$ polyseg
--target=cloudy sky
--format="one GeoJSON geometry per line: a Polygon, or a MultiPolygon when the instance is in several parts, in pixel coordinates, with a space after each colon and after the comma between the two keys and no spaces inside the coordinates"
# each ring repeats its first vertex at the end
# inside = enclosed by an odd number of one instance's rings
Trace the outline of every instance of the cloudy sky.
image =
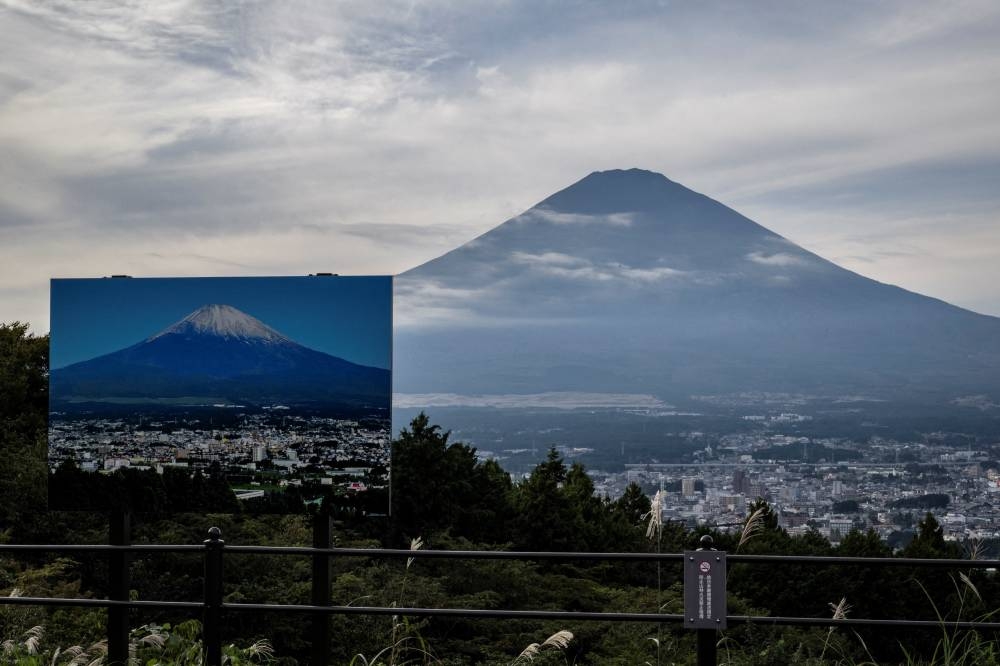
{"type": "Polygon", "coordinates": [[[39,333],[49,330],[48,280],[52,277],[233,275],[398,273],[456,247],[596,169],[649,168],[735,208],[763,225],[854,271],[986,313],[1000,316],[1000,4],[993,0],[942,2],[636,2],[430,0],[426,2],[174,0],[0,0],[0,322],[27,321],[39,333]]]}

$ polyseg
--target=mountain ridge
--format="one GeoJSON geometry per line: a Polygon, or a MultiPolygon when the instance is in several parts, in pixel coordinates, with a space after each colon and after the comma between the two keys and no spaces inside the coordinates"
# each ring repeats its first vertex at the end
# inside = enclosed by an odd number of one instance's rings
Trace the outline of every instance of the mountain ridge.
{"type": "Polygon", "coordinates": [[[395,281],[398,317],[396,383],[400,392],[531,393],[553,390],[651,392],[661,396],[740,390],[827,391],[940,400],[944,395],[1000,391],[1000,320],[864,277],[811,252],[716,201],[654,172],[633,169],[595,172],[460,247],[400,275],[395,281]]]}

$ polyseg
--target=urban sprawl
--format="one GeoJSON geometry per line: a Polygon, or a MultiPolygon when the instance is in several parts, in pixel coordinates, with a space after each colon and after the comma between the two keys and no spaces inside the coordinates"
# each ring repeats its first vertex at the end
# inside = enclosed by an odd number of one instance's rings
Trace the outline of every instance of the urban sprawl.
{"type": "MultiPolygon", "coordinates": [[[[903,442],[875,437],[863,442],[834,438],[809,438],[763,432],[713,436],[693,431],[685,434],[696,450],[685,462],[628,464],[623,471],[589,470],[599,496],[619,497],[629,483],[636,482],[650,494],[660,490],[665,493],[663,520],[738,529],[746,517],[750,502],[764,497],[776,511],[780,525],[793,535],[816,530],[835,543],[853,529],[872,529],[889,541],[913,528],[928,510],[936,516],[949,540],[1000,539],[1000,469],[989,462],[1000,458],[1000,442],[987,448],[957,448],[948,433],[931,434],[918,441],[903,442]]],[[[122,468],[162,470],[170,465],[195,471],[218,463],[227,474],[243,480],[233,488],[242,500],[261,496],[265,491],[312,482],[360,491],[366,489],[372,468],[389,469],[389,423],[278,414],[280,407],[269,413],[241,416],[237,426],[213,427],[195,419],[131,420],[97,418],[53,419],[50,427],[49,460],[53,469],[69,459],[84,471],[109,472],[122,468]]],[[[565,456],[585,463],[592,449],[556,445],[565,456]]],[[[477,452],[481,458],[495,457],[502,465],[510,453],[525,453],[525,449],[477,452]]],[[[783,420],[808,418],[784,413],[783,420]]]]}
{"type": "MultiPolygon", "coordinates": [[[[1000,538],[1000,473],[994,461],[1000,457],[1000,442],[985,449],[955,448],[954,433],[934,433],[917,442],[904,442],[875,437],[861,443],[837,438],[811,438],[765,433],[712,436],[692,431],[685,436],[697,448],[689,460],[682,463],[627,464],[624,471],[611,472],[589,469],[598,495],[619,498],[629,483],[636,482],[650,495],[660,489],[663,493],[663,520],[739,531],[747,516],[749,504],[759,497],[767,500],[778,516],[780,526],[794,536],[814,529],[836,544],[852,530],[874,530],[892,545],[911,531],[927,512],[933,513],[943,528],[946,539],[960,541],[1000,538]]],[[[556,447],[565,457],[585,462],[592,450],[562,445],[556,447]]],[[[517,449],[482,453],[501,461],[517,449]]],[[[810,418],[784,413],[780,418],[789,421],[810,418]]]]}
{"type": "Polygon", "coordinates": [[[217,464],[229,475],[246,481],[234,488],[239,499],[259,498],[266,491],[312,482],[359,491],[365,489],[372,468],[389,469],[389,421],[363,421],[312,416],[282,415],[280,405],[265,413],[240,415],[237,426],[215,427],[199,419],[169,418],[140,418],[136,423],[133,419],[91,418],[60,419],[53,414],[49,436],[49,464],[54,469],[69,460],[85,471],[110,473],[121,468],[162,470],[167,467],[180,467],[193,471],[217,464]]]}

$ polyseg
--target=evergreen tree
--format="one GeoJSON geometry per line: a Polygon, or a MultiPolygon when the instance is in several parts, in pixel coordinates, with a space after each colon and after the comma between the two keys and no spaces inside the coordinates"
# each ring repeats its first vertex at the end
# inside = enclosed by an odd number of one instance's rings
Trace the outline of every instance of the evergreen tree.
{"type": "Polygon", "coordinates": [[[613,505],[613,511],[629,524],[638,526],[643,523],[651,508],[651,503],[649,498],[634,480],[627,485],[623,494],[613,505]]]}
{"type": "Polygon", "coordinates": [[[398,534],[408,537],[425,536],[436,531],[450,531],[455,535],[485,541],[505,540],[505,525],[509,515],[509,495],[511,484],[509,477],[496,463],[479,463],[474,448],[461,443],[448,443],[450,432],[442,432],[439,426],[430,424],[429,418],[421,412],[393,444],[392,491],[392,520],[398,534]]]}
{"type": "Polygon", "coordinates": [[[0,527],[19,526],[45,504],[45,487],[47,438],[46,421],[48,406],[48,336],[35,336],[29,333],[27,325],[15,322],[11,324],[0,324],[0,527]]]}
{"type": "Polygon", "coordinates": [[[957,544],[946,542],[944,538],[943,529],[933,514],[928,512],[918,524],[918,530],[912,541],[904,548],[902,553],[905,557],[914,558],[960,558],[962,554],[961,549],[957,544]]]}

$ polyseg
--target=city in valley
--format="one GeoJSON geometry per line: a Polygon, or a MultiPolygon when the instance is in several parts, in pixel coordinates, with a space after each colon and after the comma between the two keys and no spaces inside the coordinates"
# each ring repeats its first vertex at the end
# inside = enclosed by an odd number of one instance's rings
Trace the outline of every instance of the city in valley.
{"type": "Polygon", "coordinates": [[[125,468],[162,470],[171,466],[195,471],[217,465],[228,477],[239,499],[261,498],[265,492],[311,483],[362,492],[373,483],[386,484],[390,453],[390,426],[388,418],[358,417],[354,418],[300,413],[278,404],[252,413],[237,411],[240,406],[218,405],[215,409],[186,414],[117,416],[78,415],[70,417],[56,412],[50,417],[49,462],[52,471],[68,460],[84,471],[106,473],[125,468]]]}
{"type": "Polygon", "coordinates": [[[518,479],[529,473],[553,446],[568,463],[583,463],[594,482],[597,495],[618,498],[630,482],[637,482],[648,496],[663,490],[663,519],[694,525],[740,530],[750,503],[760,496],[768,501],[778,514],[779,525],[793,535],[815,530],[836,543],[852,530],[874,530],[893,547],[902,547],[928,511],[936,516],[947,539],[964,542],[1000,540],[1000,429],[994,411],[961,407],[939,418],[905,412],[893,420],[884,406],[851,407],[831,417],[831,405],[806,402],[752,408],[740,403],[709,411],[703,403],[682,409],[628,409],[524,410],[503,415],[501,410],[440,409],[437,418],[453,429],[452,440],[473,444],[481,458],[494,458],[518,479]]]}
{"type": "MultiPolygon", "coordinates": [[[[817,406],[787,404],[748,412],[744,405],[710,413],[671,409],[431,409],[430,419],[452,433],[450,441],[474,445],[480,459],[495,458],[516,480],[527,475],[552,446],[570,463],[583,463],[594,482],[598,496],[619,497],[630,482],[638,483],[648,495],[663,492],[663,519],[688,524],[738,530],[747,515],[747,506],[760,496],[776,510],[780,525],[794,535],[814,529],[835,543],[852,530],[874,530],[892,546],[902,546],[927,512],[934,513],[948,539],[963,542],[1000,540],[1000,439],[992,412],[978,410],[982,418],[944,419],[943,423],[967,422],[966,432],[947,430],[931,422],[918,432],[911,414],[878,422],[863,414],[831,419],[817,406]]],[[[316,483],[341,491],[359,491],[388,483],[391,423],[386,415],[326,415],[278,406],[248,410],[239,405],[217,405],[200,411],[105,415],[52,413],[49,458],[52,470],[68,460],[84,471],[108,473],[121,468],[162,470],[171,466],[195,471],[218,465],[241,500],[290,487],[316,483]]],[[[397,429],[404,426],[418,409],[396,413],[397,429]]]]}
{"type": "Polygon", "coordinates": [[[933,513],[944,529],[945,538],[958,541],[981,541],[1000,538],[1000,474],[996,461],[1000,445],[988,450],[960,449],[942,444],[875,439],[860,445],[825,438],[815,439],[780,435],[726,436],[696,452],[692,463],[629,464],[623,472],[591,472],[599,493],[618,497],[629,482],[638,482],[647,492],[664,491],[663,518],[691,525],[708,525],[739,529],[746,517],[748,504],[758,497],[766,499],[776,511],[781,526],[794,535],[814,529],[835,543],[852,530],[874,530],[891,545],[899,546],[927,512],[933,513]]]}

